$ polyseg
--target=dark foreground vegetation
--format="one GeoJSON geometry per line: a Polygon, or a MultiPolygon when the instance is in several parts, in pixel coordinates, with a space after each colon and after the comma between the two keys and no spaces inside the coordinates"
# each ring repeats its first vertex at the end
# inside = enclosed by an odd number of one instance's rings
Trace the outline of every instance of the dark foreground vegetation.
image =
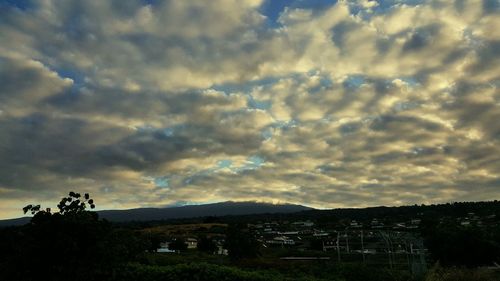
{"type": "Polygon", "coordinates": [[[282,215],[268,215],[208,218],[162,222],[114,224],[99,218],[96,213],[88,210],[94,208],[94,201],[89,195],[70,192],[69,196],[61,199],[58,212],[52,212],[37,205],[29,205],[22,209],[35,215],[27,225],[0,229],[0,280],[10,281],[19,280],[114,280],[118,281],[217,280],[301,280],[374,281],[491,281],[500,280],[500,271],[496,268],[500,262],[500,206],[499,202],[475,203],[462,203],[432,206],[414,206],[398,208],[375,208],[360,210],[311,211],[282,215]],[[395,225],[402,227],[398,222],[416,218],[421,221],[418,227],[410,227],[402,231],[422,238],[425,246],[425,262],[430,270],[416,273],[406,267],[396,267],[394,261],[388,265],[383,263],[395,253],[382,253],[383,262],[371,264],[357,260],[349,260],[346,253],[340,262],[340,245],[336,251],[325,251],[325,238],[316,238],[300,250],[287,246],[274,247],[266,246],[265,239],[249,226],[271,219],[278,226],[296,220],[309,220],[315,222],[315,227],[347,234],[354,221],[359,229],[368,229],[370,224],[374,227],[387,230],[395,225]],[[317,256],[317,260],[288,260],[281,257],[291,256],[317,256]],[[174,253],[156,252],[167,238],[171,241],[167,248],[174,253]],[[188,236],[197,236],[197,247],[188,247],[188,236]],[[385,224],[373,225],[374,217],[385,224]]]}

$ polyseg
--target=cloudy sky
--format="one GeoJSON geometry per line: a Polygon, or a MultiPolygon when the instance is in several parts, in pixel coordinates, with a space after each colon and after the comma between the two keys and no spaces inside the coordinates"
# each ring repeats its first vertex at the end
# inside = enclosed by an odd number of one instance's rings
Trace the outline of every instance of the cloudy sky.
{"type": "Polygon", "coordinates": [[[30,202],[52,207],[69,191],[90,192],[100,209],[193,204],[233,200],[251,200],[298,203],[320,208],[353,207],[500,199],[500,2],[496,0],[421,1],[417,0],[338,1],[326,0],[221,0],[201,1],[169,0],[88,0],[0,0],[0,219],[21,216],[21,208],[30,202]]]}

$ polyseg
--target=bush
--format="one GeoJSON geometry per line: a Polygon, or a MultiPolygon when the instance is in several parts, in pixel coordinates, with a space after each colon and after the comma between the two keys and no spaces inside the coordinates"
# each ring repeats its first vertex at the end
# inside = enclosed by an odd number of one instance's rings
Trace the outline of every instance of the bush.
{"type": "Polygon", "coordinates": [[[176,251],[183,251],[187,250],[188,246],[184,239],[180,238],[177,238],[169,244],[168,248],[171,250],[176,251]]]}
{"type": "Polygon", "coordinates": [[[198,239],[197,249],[200,251],[208,253],[213,253],[217,250],[217,246],[213,240],[205,236],[203,236],[198,239]]]}
{"type": "Polygon", "coordinates": [[[476,269],[453,267],[443,268],[437,263],[428,273],[426,277],[425,281],[500,281],[500,273],[497,269],[497,271],[486,269],[476,268],[476,269]]]}
{"type": "Polygon", "coordinates": [[[296,278],[288,278],[278,273],[262,271],[247,271],[232,267],[203,263],[180,264],[172,266],[148,266],[137,264],[130,264],[117,271],[119,273],[110,281],[279,281],[312,281],[318,279],[296,278]]]}
{"type": "Polygon", "coordinates": [[[233,224],[228,227],[227,231],[225,247],[229,253],[229,257],[234,260],[238,260],[244,258],[253,258],[261,255],[259,250],[260,244],[255,237],[250,231],[247,227],[241,224],[233,224]]]}
{"type": "Polygon", "coordinates": [[[443,223],[441,224],[432,224],[423,228],[423,235],[426,245],[429,250],[434,261],[438,261],[444,266],[463,266],[471,268],[482,266],[488,266],[500,261],[500,245],[498,242],[500,238],[500,229],[489,229],[472,226],[468,227],[459,226],[454,223],[443,223]]]}

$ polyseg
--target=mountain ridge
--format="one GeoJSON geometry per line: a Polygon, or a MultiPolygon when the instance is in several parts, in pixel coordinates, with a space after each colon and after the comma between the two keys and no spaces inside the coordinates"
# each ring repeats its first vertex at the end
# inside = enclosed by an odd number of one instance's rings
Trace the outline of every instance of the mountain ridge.
{"type": "MultiPolygon", "coordinates": [[[[215,216],[244,215],[274,213],[291,213],[315,209],[313,208],[301,205],[286,203],[277,204],[251,201],[226,201],[216,203],[193,205],[177,206],[158,208],[151,207],[116,210],[106,210],[96,211],[99,215],[99,217],[114,222],[149,221],[157,220],[176,219],[215,216]]],[[[12,219],[0,220],[0,227],[20,225],[30,222],[31,217],[22,217],[12,219]]]]}

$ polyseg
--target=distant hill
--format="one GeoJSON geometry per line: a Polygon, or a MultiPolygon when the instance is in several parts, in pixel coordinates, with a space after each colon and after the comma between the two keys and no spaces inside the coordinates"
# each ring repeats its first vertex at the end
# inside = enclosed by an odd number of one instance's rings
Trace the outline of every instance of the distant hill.
{"type": "MultiPolygon", "coordinates": [[[[288,204],[276,204],[252,202],[235,202],[229,201],[211,204],[195,205],[190,205],[178,207],[154,208],[142,208],[123,210],[108,210],[98,211],[99,217],[115,222],[142,221],[164,220],[169,219],[192,218],[198,217],[217,216],[262,214],[291,213],[308,210],[312,210],[312,208],[300,205],[288,204]]],[[[5,220],[0,220],[0,227],[15,225],[21,225],[30,221],[29,217],[5,220]]]]}
{"type": "Polygon", "coordinates": [[[10,219],[4,220],[0,220],[0,227],[14,226],[21,225],[28,223],[30,221],[31,217],[21,217],[23,218],[10,219]]]}
{"type": "Polygon", "coordinates": [[[298,212],[306,210],[311,210],[312,208],[299,205],[287,204],[275,204],[251,202],[233,202],[229,201],[219,203],[199,205],[191,205],[179,207],[159,208],[142,208],[126,210],[113,210],[99,211],[99,216],[108,220],[117,222],[132,221],[145,221],[169,219],[186,218],[198,217],[215,216],[240,215],[256,214],[275,213],[289,213],[298,212]]]}

